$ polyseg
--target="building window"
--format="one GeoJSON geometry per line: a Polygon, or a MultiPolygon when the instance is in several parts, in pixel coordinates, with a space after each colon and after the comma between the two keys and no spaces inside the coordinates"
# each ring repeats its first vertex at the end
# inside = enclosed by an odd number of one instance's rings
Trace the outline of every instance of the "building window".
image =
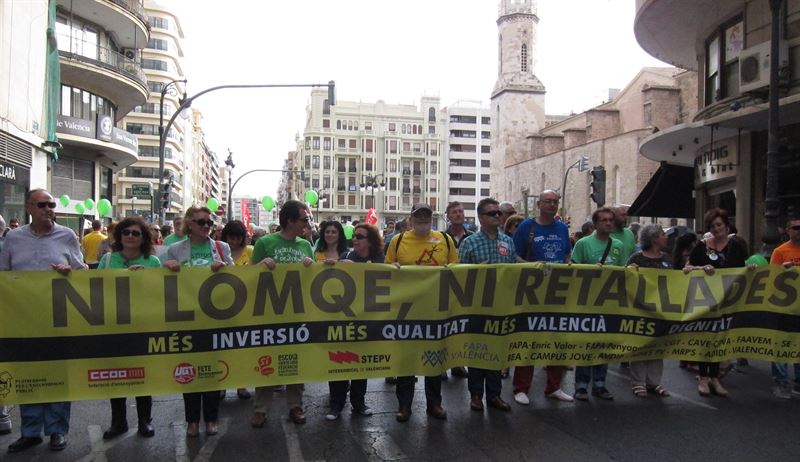
{"type": "Polygon", "coordinates": [[[100,96],[95,95],[85,90],[78,88],[62,85],[61,88],[61,103],[60,114],[65,116],[78,118],[88,120],[95,120],[95,115],[108,115],[115,121],[116,108],[107,100],[100,96]]]}
{"type": "Polygon", "coordinates": [[[319,155],[315,155],[313,156],[312,157],[312,168],[319,168],[319,163],[320,159],[319,155]]]}
{"type": "Polygon", "coordinates": [[[372,139],[366,139],[368,140],[364,140],[364,152],[369,153],[373,153],[374,151],[374,140],[372,139]]]}
{"type": "Polygon", "coordinates": [[[169,30],[170,28],[169,23],[169,19],[167,18],[151,16],[148,16],[148,22],[151,27],[160,29],[169,30]]]}
{"type": "Polygon", "coordinates": [[[389,171],[393,173],[397,171],[397,160],[395,159],[391,159],[389,162],[389,171]]]}
{"type": "Polygon", "coordinates": [[[436,116],[435,109],[432,107],[430,107],[428,113],[428,121],[431,122],[436,122],[436,116]]]}
{"type": "Polygon", "coordinates": [[[350,139],[349,142],[349,149],[353,149],[353,150],[357,149],[357,140],[355,139],[350,139]]]}
{"type": "Polygon", "coordinates": [[[162,71],[169,72],[169,63],[165,61],[153,59],[143,58],[141,61],[141,67],[144,69],[162,71]]]}
{"type": "Polygon", "coordinates": [[[345,149],[346,147],[346,140],[342,138],[339,138],[337,141],[337,147],[340,149],[345,149]]]}
{"type": "Polygon", "coordinates": [[[390,141],[389,142],[389,153],[392,154],[397,154],[398,144],[396,140],[392,140],[390,141]]]}
{"type": "Polygon", "coordinates": [[[528,54],[527,45],[522,43],[521,48],[521,72],[527,72],[528,70],[528,54]]]}
{"type": "Polygon", "coordinates": [[[330,120],[328,119],[323,119],[322,122],[322,127],[325,128],[330,128],[330,120]]]}
{"type": "Polygon", "coordinates": [[[331,157],[329,156],[324,156],[323,159],[323,168],[326,169],[330,169],[331,167],[331,157]]]}
{"type": "Polygon", "coordinates": [[[341,122],[342,121],[338,120],[336,122],[336,129],[339,130],[342,128],[341,122]]]}
{"type": "Polygon", "coordinates": [[[364,166],[365,170],[370,171],[374,170],[373,169],[373,159],[371,158],[367,158],[365,159],[364,160],[364,166]]]}
{"type": "Polygon", "coordinates": [[[396,132],[396,123],[389,123],[388,126],[388,131],[392,133],[396,132]]]}
{"type": "Polygon", "coordinates": [[[94,164],[88,161],[70,158],[63,156],[57,162],[53,162],[52,167],[52,192],[55,198],[65,194],[71,197],[83,198],[95,196],[93,191],[94,169],[94,164]]]}
{"type": "Polygon", "coordinates": [[[372,122],[370,121],[365,121],[364,124],[364,130],[366,130],[368,131],[372,130],[372,122]]]}
{"type": "Polygon", "coordinates": [[[329,115],[330,113],[330,104],[327,98],[323,102],[323,115],[329,115]]]}
{"type": "Polygon", "coordinates": [[[706,42],[705,79],[705,91],[704,102],[708,105],[725,98],[739,95],[739,55],[744,45],[744,31],[742,17],[738,17],[724,24],[711,35],[706,42]]]}
{"type": "Polygon", "coordinates": [[[146,47],[146,48],[151,49],[162,50],[167,51],[169,50],[168,41],[163,39],[151,38],[146,47]]]}
{"type": "Polygon", "coordinates": [[[330,151],[332,146],[331,139],[326,137],[323,141],[323,149],[326,151],[330,151]]]}
{"type": "Polygon", "coordinates": [[[312,140],[312,149],[317,150],[321,149],[320,148],[320,138],[318,137],[313,137],[312,140]]]}
{"type": "Polygon", "coordinates": [[[430,125],[428,128],[428,133],[432,135],[434,135],[436,132],[435,126],[434,125],[430,125]]]}

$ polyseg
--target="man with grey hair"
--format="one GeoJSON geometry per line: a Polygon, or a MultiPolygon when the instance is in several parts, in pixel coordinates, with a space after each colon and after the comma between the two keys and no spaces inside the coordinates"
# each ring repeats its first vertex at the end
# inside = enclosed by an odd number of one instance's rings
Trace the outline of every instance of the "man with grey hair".
{"type": "Polygon", "coordinates": [[[499,203],[499,209],[502,213],[501,217],[501,222],[498,229],[504,229],[505,223],[509,217],[517,213],[514,206],[510,201],[504,201],[499,203]]]}
{"type": "MultiPolygon", "coordinates": [[[[25,210],[31,217],[31,223],[7,233],[5,245],[0,255],[0,271],[54,271],[66,276],[72,269],[85,269],[78,239],[73,230],[55,223],[55,213],[56,203],[51,194],[43,189],[34,189],[25,194],[25,210]]],[[[21,418],[21,437],[7,448],[9,452],[19,452],[41,443],[42,428],[45,435],[50,435],[50,449],[54,451],[62,451],[67,445],[66,435],[69,430],[70,402],[25,404],[19,406],[21,418]]],[[[19,309],[34,309],[38,307],[15,307],[19,309]]]]}

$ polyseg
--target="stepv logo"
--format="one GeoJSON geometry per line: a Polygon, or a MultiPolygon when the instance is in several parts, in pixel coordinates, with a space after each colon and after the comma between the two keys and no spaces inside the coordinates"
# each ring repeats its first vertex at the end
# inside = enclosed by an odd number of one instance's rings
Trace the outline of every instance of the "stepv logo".
{"type": "Polygon", "coordinates": [[[143,379],[145,376],[145,371],[144,367],[136,367],[134,368],[95,369],[93,370],[88,370],[88,381],[90,382],[135,379],[143,379]]]}
{"type": "Polygon", "coordinates": [[[11,391],[13,384],[13,376],[7,371],[2,371],[0,374],[0,398],[5,398],[11,391]]]}
{"type": "Polygon", "coordinates": [[[175,366],[173,373],[175,381],[180,384],[187,384],[193,381],[196,375],[196,371],[193,365],[186,363],[181,363],[175,366]]]}
{"type": "Polygon", "coordinates": [[[329,360],[333,362],[341,364],[346,363],[359,363],[360,359],[359,355],[348,351],[342,352],[338,351],[336,352],[328,352],[329,360]]]}

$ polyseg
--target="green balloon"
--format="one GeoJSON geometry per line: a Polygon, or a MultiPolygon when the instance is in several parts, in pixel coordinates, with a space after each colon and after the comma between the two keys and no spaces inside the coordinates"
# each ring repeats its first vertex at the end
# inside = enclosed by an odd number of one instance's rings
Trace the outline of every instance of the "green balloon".
{"type": "Polygon", "coordinates": [[[110,201],[105,198],[103,198],[98,201],[97,205],[97,209],[100,216],[104,216],[110,213],[112,209],[112,205],[110,201]]]}
{"type": "Polygon", "coordinates": [[[349,240],[352,239],[354,231],[354,226],[350,224],[348,224],[343,227],[345,237],[349,240]]]}
{"type": "Polygon", "coordinates": [[[315,206],[317,203],[319,198],[317,192],[313,190],[310,190],[305,192],[305,201],[309,203],[311,206],[315,206]]]}
{"type": "Polygon", "coordinates": [[[86,207],[86,210],[92,210],[94,207],[94,200],[92,199],[85,199],[87,200],[83,201],[83,206],[86,207]]]}
{"type": "Polygon", "coordinates": [[[275,204],[274,199],[270,196],[264,196],[261,202],[263,207],[265,211],[270,211],[274,209],[275,208],[275,204]]]}
{"type": "Polygon", "coordinates": [[[219,201],[215,198],[212,197],[207,200],[207,204],[206,205],[209,210],[213,213],[218,209],[220,205],[219,201]]]}
{"type": "Polygon", "coordinates": [[[60,204],[65,207],[69,205],[70,201],[70,197],[68,195],[64,194],[65,195],[61,195],[59,199],[60,204]]]}
{"type": "Polygon", "coordinates": [[[85,210],[84,205],[80,203],[76,203],[74,208],[78,214],[84,214],[85,210]]]}

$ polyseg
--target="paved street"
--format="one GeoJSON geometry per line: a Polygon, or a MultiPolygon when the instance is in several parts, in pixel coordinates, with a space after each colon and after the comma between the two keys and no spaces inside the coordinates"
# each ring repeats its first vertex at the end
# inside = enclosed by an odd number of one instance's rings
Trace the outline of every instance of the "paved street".
{"type": "MultiPolygon", "coordinates": [[[[443,385],[444,404],[449,414],[449,421],[429,420],[424,411],[424,395],[421,379],[417,386],[414,411],[410,423],[398,424],[394,418],[396,403],[393,387],[377,380],[370,381],[367,400],[377,413],[371,417],[356,417],[346,411],[338,421],[328,422],[323,419],[327,409],[327,384],[313,384],[306,388],[307,425],[297,426],[286,420],[286,404],[281,393],[275,393],[275,405],[263,430],[250,428],[251,402],[237,400],[232,390],[221,407],[221,428],[218,436],[186,440],[181,395],[156,397],[154,405],[155,438],[143,439],[135,435],[135,407],[129,410],[130,433],[105,444],[101,431],[109,426],[109,403],[102,401],[73,403],[69,446],[62,454],[48,451],[46,443],[21,454],[7,454],[4,448],[18,437],[18,410],[14,410],[14,434],[0,437],[1,461],[237,461],[264,460],[297,461],[457,460],[484,461],[498,460],[669,461],[682,460],[769,461],[796,460],[800,445],[796,430],[800,408],[800,399],[782,400],[772,397],[768,363],[757,362],[733,372],[724,380],[731,393],[731,398],[702,398],[696,393],[694,375],[678,368],[672,360],[665,367],[665,384],[674,395],[668,398],[636,398],[631,394],[626,374],[616,363],[609,370],[609,388],[616,394],[615,402],[559,403],[543,398],[544,374],[537,368],[530,406],[524,407],[512,402],[510,379],[504,381],[503,398],[512,403],[512,412],[504,413],[490,409],[480,413],[469,410],[465,379],[451,378],[443,385]]],[[[571,391],[572,374],[566,378],[571,391]]]]}

